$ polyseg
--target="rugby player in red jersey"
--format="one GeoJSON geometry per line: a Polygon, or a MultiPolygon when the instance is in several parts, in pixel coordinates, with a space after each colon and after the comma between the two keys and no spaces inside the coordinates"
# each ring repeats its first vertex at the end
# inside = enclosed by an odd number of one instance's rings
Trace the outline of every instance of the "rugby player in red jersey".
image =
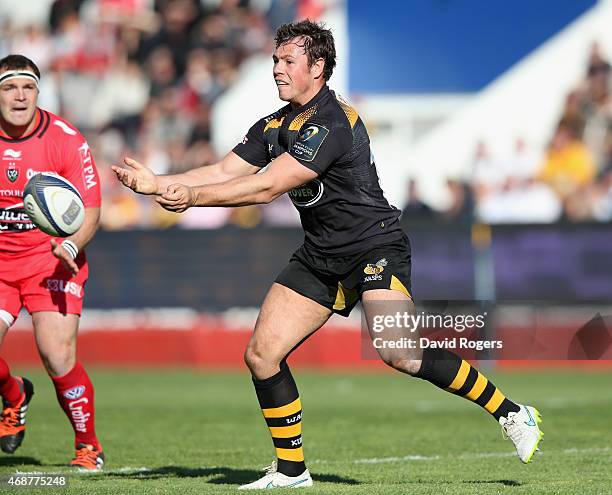
{"type": "MultiPolygon", "coordinates": [[[[98,227],[101,201],[99,177],[87,143],[78,130],[61,118],[37,106],[40,72],[34,62],[21,55],[8,55],[0,61],[0,344],[23,306],[31,314],[36,344],[45,367],[54,385],[59,403],[74,428],[76,454],[70,464],[79,468],[98,471],[103,465],[104,455],[94,427],[94,388],[86,372],[76,358],[76,339],[84,292],[84,285],[88,277],[88,265],[83,249],[92,238],[98,227]],[[30,221],[25,212],[22,198],[24,186],[31,177],[40,172],[50,172],[65,177],[78,189],[84,200],[85,218],[83,225],[75,234],[64,239],[56,239],[42,232],[30,221]]],[[[0,448],[11,455],[22,443],[26,428],[26,415],[33,393],[33,384],[24,377],[12,376],[5,360],[0,357],[0,394],[4,403],[0,423],[0,448]]]]}

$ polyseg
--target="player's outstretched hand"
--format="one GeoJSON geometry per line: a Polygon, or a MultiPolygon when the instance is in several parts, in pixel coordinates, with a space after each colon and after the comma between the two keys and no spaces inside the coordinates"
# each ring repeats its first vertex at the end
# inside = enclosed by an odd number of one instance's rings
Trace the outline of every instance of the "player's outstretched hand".
{"type": "Polygon", "coordinates": [[[156,175],[147,167],[129,157],[125,157],[124,162],[128,168],[113,165],[111,168],[116,174],[119,181],[125,186],[140,194],[156,194],[158,190],[158,184],[156,175]]]}
{"type": "Polygon", "coordinates": [[[57,243],[54,239],[50,240],[52,254],[61,261],[65,268],[74,276],[80,271],[76,263],[66,249],[62,245],[57,243]]]}
{"type": "Polygon", "coordinates": [[[168,187],[166,192],[156,198],[156,201],[164,208],[169,211],[180,213],[195,205],[196,195],[194,191],[191,187],[181,184],[172,184],[168,187]]]}

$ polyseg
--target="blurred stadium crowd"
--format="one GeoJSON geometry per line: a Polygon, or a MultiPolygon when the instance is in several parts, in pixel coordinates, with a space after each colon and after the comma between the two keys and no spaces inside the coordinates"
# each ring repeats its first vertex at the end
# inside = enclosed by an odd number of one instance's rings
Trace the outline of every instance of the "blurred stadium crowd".
{"type": "Polygon", "coordinates": [[[485,141],[480,141],[477,145],[470,165],[469,181],[449,179],[447,183],[452,199],[449,209],[436,213],[420,200],[417,183],[411,180],[407,187],[408,201],[404,208],[404,219],[415,221],[436,218],[468,223],[475,221],[494,224],[509,223],[549,223],[561,221],[574,222],[593,221],[612,222],[612,106],[610,65],[599,44],[593,43],[584,80],[567,95],[561,115],[546,150],[531,149],[527,144],[527,137],[517,137],[510,156],[493,156],[485,141]]]}
{"type": "MultiPolygon", "coordinates": [[[[210,209],[203,214],[178,216],[161,209],[147,198],[138,197],[126,191],[111,175],[110,164],[121,163],[123,156],[132,156],[159,173],[175,173],[215,161],[217,157],[210,143],[210,113],[216,99],[232,85],[243,62],[254,54],[265,53],[269,57],[273,50],[273,33],[276,26],[300,16],[318,17],[323,10],[317,1],[304,0],[33,0],[49,10],[44,22],[13,22],[9,11],[0,12],[0,53],[21,53],[33,59],[42,71],[41,104],[75,124],[87,136],[102,177],[103,201],[102,228],[111,230],[133,228],[164,228],[183,222],[186,227],[215,227],[229,223],[247,227],[253,226],[270,216],[272,224],[278,216],[272,208],[265,216],[258,208],[210,209]]],[[[280,224],[286,216],[291,224],[296,224],[296,215],[280,215],[280,224]]]]}
{"type": "MultiPolygon", "coordinates": [[[[79,127],[89,140],[102,176],[104,207],[101,227],[110,230],[134,228],[215,228],[229,223],[246,228],[258,225],[298,225],[298,217],[286,195],[272,205],[228,209],[216,208],[192,211],[180,216],[166,212],[148,199],[126,192],[111,175],[110,164],[119,163],[125,154],[142,161],[158,173],[174,173],[217,160],[211,144],[210,114],[217,98],[233,85],[242,63],[253,55],[272,53],[274,28],[296,18],[319,18],[325,9],[323,0],[33,0],[48,9],[44,22],[12,22],[12,16],[0,10],[0,53],[22,53],[36,61],[42,71],[41,96],[47,109],[62,115],[79,127]]],[[[565,106],[547,149],[543,153],[527,146],[528,137],[518,137],[511,156],[493,156],[484,141],[477,144],[468,181],[447,180],[453,202],[445,212],[434,211],[420,199],[417,182],[409,181],[403,213],[407,221],[448,219],[455,222],[518,223],[549,223],[559,221],[612,221],[612,110],[610,66],[601,48],[594,43],[583,82],[567,96],[565,106]]]]}

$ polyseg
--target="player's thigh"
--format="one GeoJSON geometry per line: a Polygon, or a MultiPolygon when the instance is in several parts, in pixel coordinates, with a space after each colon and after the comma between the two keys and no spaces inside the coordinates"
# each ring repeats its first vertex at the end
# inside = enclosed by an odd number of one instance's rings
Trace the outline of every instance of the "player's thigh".
{"type": "Polygon", "coordinates": [[[288,355],[294,347],[301,343],[304,339],[317,330],[327,321],[332,314],[331,310],[309,298],[304,296],[293,290],[275,282],[268,292],[260,311],[254,331],[247,348],[246,358],[248,363],[249,359],[260,359],[270,362],[278,363],[288,355]]]}
{"type": "Polygon", "coordinates": [[[76,343],[79,319],[79,315],[75,314],[63,314],[58,312],[48,311],[40,311],[32,314],[35,340],[40,354],[48,370],[54,374],[59,375],[69,371],[74,365],[76,361],[76,343]]]}
{"type": "Polygon", "coordinates": [[[422,351],[419,346],[419,328],[413,324],[412,316],[416,314],[415,306],[411,298],[402,291],[387,289],[373,289],[362,292],[362,303],[366,322],[371,339],[378,343],[375,347],[381,358],[389,365],[407,372],[418,371],[422,355],[422,351]]]}

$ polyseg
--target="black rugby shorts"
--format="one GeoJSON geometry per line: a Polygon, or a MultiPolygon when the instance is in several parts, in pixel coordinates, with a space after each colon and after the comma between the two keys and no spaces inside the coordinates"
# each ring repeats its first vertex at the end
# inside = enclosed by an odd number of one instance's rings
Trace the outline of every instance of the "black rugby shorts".
{"type": "Polygon", "coordinates": [[[294,253],[285,269],[278,275],[276,282],[297,292],[343,316],[348,316],[365,291],[375,289],[390,289],[399,291],[411,298],[411,253],[409,239],[404,235],[401,239],[369,249],[363,252],[347,256],[326,257],[315,255],[303,246],[294,253]]]}

